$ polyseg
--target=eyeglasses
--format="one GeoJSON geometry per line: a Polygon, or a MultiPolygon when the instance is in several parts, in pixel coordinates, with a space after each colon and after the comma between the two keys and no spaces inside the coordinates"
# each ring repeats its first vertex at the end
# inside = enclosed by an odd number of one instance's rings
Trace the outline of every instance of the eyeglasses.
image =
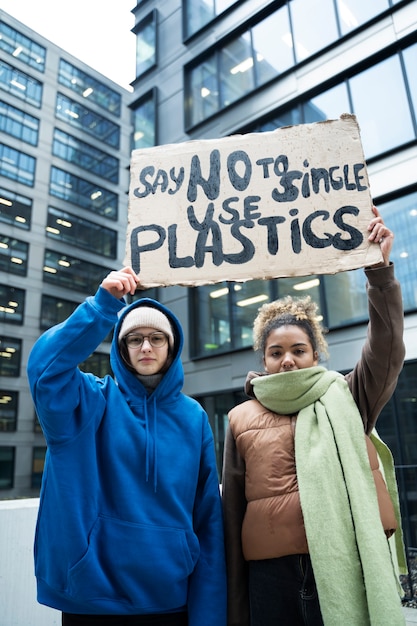
{"type": "Polygon", "coordinates": [[[147,339],[150,344],[153,348],[161,348],[165,346],[168,340],[166,335],[161,332],[155,332],[148,335],[136,334],[131,334],[127,335],[124,339],[126,344],[129,348],[137,349],[142,347],[144,340],[147,339]]]}

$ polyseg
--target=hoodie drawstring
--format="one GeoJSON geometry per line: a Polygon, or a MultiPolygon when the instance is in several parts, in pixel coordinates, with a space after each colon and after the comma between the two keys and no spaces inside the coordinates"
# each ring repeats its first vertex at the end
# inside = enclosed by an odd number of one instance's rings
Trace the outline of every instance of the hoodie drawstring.
{"type": "MultiPolygon", "coordinates": [[[[153,401],[153,417],[152,421],[153,427],[153,472],[154,492],[157,493],[157,416],[156,399],[154,396],[153,401]]],[[[145,472],[146,482],[149,482],[150,460],[151,452],[150,448],[152,435],[150,431],[150,423],[148,411],[148,403],[145,399],[144,406],[145,418],[146,440],[145,472]]]]}

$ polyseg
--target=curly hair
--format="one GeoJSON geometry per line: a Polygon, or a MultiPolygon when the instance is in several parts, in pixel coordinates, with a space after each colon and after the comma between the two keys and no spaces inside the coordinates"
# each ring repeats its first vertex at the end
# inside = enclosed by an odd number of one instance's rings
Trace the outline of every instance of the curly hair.
{"type": "Polygon", "coordinates": [[[274,329],[282,326],[293,325],[301,327],[307,334],[311,342],[314,351],[317,352],[325,358],[328,356],[328,347],[324,335],[327,331],[320,323],[317,313],[317,304],[308,296],[297,298],[291,296],[287,296],[278,300],[265,304],[259,308],[257,316],[254,321],[253,328],[254,350],[264,354],[267,339],[270,332],[274,329]]]}

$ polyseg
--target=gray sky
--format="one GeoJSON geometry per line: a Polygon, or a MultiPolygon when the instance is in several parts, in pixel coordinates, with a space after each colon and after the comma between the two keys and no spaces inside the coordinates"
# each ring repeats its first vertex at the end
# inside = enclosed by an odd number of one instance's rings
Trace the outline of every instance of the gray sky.
{"type": "Polygon", "coordinates": [[[71,54],[77,57],[118,84],[130,90],[129,83],[135,79],[135,36],[129,31],[134,25],[134,16],[130,11],[136,5],[135,0],[69,0],[65,2],[58,0],[0,0],[0,8],[71,54]]]}

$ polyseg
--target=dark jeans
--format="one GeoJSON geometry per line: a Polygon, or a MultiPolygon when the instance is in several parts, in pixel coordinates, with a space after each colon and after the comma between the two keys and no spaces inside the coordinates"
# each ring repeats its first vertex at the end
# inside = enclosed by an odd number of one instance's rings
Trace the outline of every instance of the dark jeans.
{"type": "Polygon", "coordinates": [[[62,626],[188,626],[188,621],[187,612],[147,615],[86,615],[62,613],[62,626]]]}
{"type": "Polygon", "coordinates": [[[315,582],[309,555],[305,554],[285,556],[280,558],[249,562],[249,589],[251,620],[251,626],[323,626],[323,622],[320,609],[315,582]]]}

